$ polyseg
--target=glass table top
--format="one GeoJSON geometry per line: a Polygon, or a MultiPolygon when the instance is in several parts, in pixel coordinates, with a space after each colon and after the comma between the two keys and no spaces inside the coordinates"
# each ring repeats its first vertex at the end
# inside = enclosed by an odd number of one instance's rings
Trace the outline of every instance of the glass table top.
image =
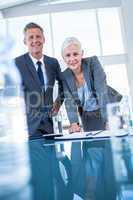
{"type": "MultiPolygon", "coordinates": [[[[114,150],[112,150],[112,143],[109,139],[105,140],[88,140],[57,142],[53,140],[51,141],[47,141],[43,138],[29,141],[29,146],[32,176],[31,183],[33,190],[33,196],[35,200],[101,200],[115,200],[118,196],[125,195],[123,188],[123,186],[128,187],[126,186],[132,187],[133,179],[133,166],[130,161],[130,167],[128,161],[133,159],[131,155],[129,156],[129,149],[119,151],[116,151],[116,155],[114,157],[114,150]],[[127,161],[123,168],[122,160],[124,153],[126,158],[123,162],[127,161]],[[122,171],[121,173],[116,173],[116,169],[122,171]],[[117,159],[117,163],[114,162],[114,159],[117,159]],[[130,174],[126,173],[130,170],[130,174]]],[[[123,140],[119,137],[119,141],[123,140]]]]}

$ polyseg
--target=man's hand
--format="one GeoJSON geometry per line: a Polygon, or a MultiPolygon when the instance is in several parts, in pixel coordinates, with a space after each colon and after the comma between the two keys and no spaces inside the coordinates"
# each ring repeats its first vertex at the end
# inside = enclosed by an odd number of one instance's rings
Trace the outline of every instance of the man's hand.
{"type": "Polygon", "coordinates": [[[81,130],[81,128],[79,124],[77,123],[72,123],[69,128],[69,133],[80,132],[81,130]]]}
{"type": "Polygon", "coordinates": [[[54,102],[51,112],[52,117],[53,116],[57,114],[58,114],[58,112],[60,108],[61,105],[58,103],[54,102]]]}

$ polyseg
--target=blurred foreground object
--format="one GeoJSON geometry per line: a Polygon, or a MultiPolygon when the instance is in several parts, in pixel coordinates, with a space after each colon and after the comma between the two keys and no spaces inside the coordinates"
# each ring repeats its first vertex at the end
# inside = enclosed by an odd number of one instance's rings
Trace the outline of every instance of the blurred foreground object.
{"type": "Polygon", "coordinates": [[[21,85],[21,79],[19,73],[16,68],[13,61],[10,56],[11,49],[13,45],[13,41],[7,38],[1,38],[0,41],[0,101],[0,200],[27,200],[25,199],[31,200],[31,188],[29,184],[30,177],[30,173],[28,151],[28,147],[27,143],[28,141],[26,120],[24,99],[22,90],[21,85]]]}
{"type": "Polygon", "coordinates": [[[131,193],[133,188],[133,141],[132,130],[133,132],[132,123],[131,110],[129,105],[129,101],[127,96],[124,96],[121,102],[119,103],[115,103],[108,105],[108,117],[109,127],[111,135],[111,139],[112,153],[114,169],[115,178],[117,186],[118,192],[118,199],[129,199],[123,197],[128,195],[127,194],[127,193],[131,193]],[[124,138],[121,134],[121,132],[123,134],[124,133],[125,134],[124,138]],[[121,135],[121,137],[117,137],[119,136],[121,135]]]}

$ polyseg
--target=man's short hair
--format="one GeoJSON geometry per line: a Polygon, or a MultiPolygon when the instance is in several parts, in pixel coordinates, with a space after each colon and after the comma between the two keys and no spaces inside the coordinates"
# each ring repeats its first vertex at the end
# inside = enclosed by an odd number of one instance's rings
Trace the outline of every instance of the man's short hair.
{"type": "Polygon", "coordinates": [[[44,32],[42,27],[39,25],[33,22],[31,22],[27,24],[24,28],[24,33],[26,33],[26,31],[32,28],[37,28],[41,30],[43,34],[43,32],[44,32]]]}

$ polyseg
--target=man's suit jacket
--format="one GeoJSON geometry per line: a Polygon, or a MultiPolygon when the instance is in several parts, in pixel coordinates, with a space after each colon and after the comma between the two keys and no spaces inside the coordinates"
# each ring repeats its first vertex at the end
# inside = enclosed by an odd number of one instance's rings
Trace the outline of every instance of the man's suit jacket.
{"type": "MultiPolygon", "coordinates": [[[[92,56],[94,57],[83,58],[82,61],[81,67],[84,75],[85,80],[88,86],[88,88],[90,88],[89,83],[91,84],[91,88],[93,88],[92,90],[96,90],[93,92],[96,98],[100,108],[102,117],[105,122],[107,117],[106,114],[106,106],[109,100],[108,98],[107,89],[106,76],[101,65],[96,56],[92,56]],[[93,70],[93,78],[92,75],[92,68],[93,70]]],[[[63,87],[64,89],[65,101],[66,109],[70,123],[78,122],[77,107],[81,107],[81,103],[79,99],[77,89],[75,80],[74,75],[71,69],[67,68],[66,70],[62,72],[63,87]]]]}
{"type": "Polygon", "coordinates": [[[44,56],[44,63],[45,65],[48,82],[47,88],[46,91],[43,90],[40,83],[39,78],[34,65],[28,53],[25,54],[20,56],[15,59],[16,66],[17,66],[20,72],[22,78],[22,82],[24,90],[25,100],[26,104],[27,122],[28,122],[29,134],[34,135],[39,130],[43,131],[47,133],[53,133],[53,127],[52,120],[49,115],[50,112],[53,105],[53,87],[56,79],[57,81],[58,79],[60,97],[58,97],[57,102],[61,102],[62,88],[62,83],[60,77],[60,67],[57,60],[54,58],[49,57],[45,55],[44,56]]]}

